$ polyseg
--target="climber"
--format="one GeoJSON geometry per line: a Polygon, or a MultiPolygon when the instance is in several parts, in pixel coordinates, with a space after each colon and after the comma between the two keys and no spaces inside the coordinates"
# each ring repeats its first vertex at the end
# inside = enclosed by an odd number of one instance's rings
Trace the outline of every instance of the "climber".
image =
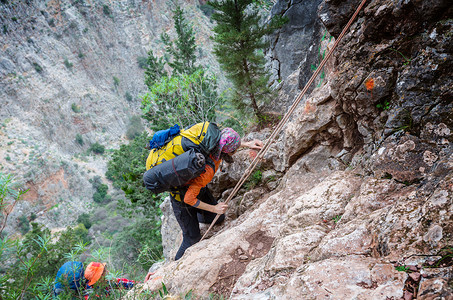
{"type": "Polygon", "coordinates": [[[91,294],[96,293],[96,297],[99,297],[98,293],[101,293],[108,297],[109,291],[112,288],[131,289],[134,285],[134,281],[123,278],[120,278],[113,281],[108,281],[105,277],[108,272],[105,263],[93,262],[89,263],[85,270],[84,270],[82,262],[74,261],[69,261],[62,265],[57,273],[54,284],[54,296],[57,296],[66,291],[76,295],[84,296],[84,299],[88,299],[91,294]]]}
{"type": "MultiPolygon", "coordinates": [[[[216,224],[220,223],[226,218],[224,214],[229,206],[223,202],[218,203],[206,186],[212,179],[220,164],[222,159],[228,162],[232,162],[232,156],[239,147],[247,147],[251,149],[259,150],[264,146],[261,140],[255,140],[248,142],[241,141],[239,134],[231,128],[224,128],[220,134],[220,139],[217,146],[211,152],[209,157],[214,161],[215,169],[206,163],[205,172],[188,183],[189,184],[175,192],[170,193],[171,202],[174,213],[183,233],[183,240],[181,245],[175,256],[175,260],[180,259],[186,250],[188,248],[198,242],[201,238],[199,223],[208,223],[212,222],[217,214],[221,215],[216,224]]],[[[148,273],[145,279],[145,283],[149,279],[152,273],[148,273]]]]}

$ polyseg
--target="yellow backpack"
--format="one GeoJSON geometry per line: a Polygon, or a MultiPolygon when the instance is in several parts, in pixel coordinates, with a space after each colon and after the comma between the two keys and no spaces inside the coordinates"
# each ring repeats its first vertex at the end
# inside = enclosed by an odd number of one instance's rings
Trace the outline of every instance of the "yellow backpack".
{"type": "Polygon", "coordinates": [[[209,154],[217,147],[220,139],[220,130],[215,123],[205,122],[198,123],[183,130],[176,136],[160,148],[155,148],[151,150],[146,162],[146,171],[143,178],[146,188],[157,194],[166,191],[174,190],[178,187],[183,186],[189,181],[198,176],[205,170],[206,163],[214,165],[213,161],[209,158],[209,154]]]}
{"type": "Polygon", "coordinates": [[[213,149],[218,145],[220,138],[220,130],[215,123],[205,122],[202,123],[198,123],[183,130],[175,137],[161,148],[157,149],[157,148],[151,150],[146,161],[146,170],[147,170],[166,161],[170,160],[185,152],[182,143],[183,136],[199,147],[193,147],[207,157],[213,149]]]}

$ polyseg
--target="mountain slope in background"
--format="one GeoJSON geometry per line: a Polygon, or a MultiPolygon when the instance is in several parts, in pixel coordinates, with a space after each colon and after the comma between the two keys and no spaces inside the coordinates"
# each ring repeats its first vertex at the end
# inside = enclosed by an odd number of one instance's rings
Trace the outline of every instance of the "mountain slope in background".
{"type": "MultiPolygon", "coordinates": [[[[50,228],[60,227],[72,224],[80,214],[88,211],[92,205],[94,190],[89,180],[96,176],[104,177],[108,152],[127,142],[126,132],[131,126],[130,118],[140,114],[140,96],[145,91],[143,70],[140,66],[151,48],[157,56],[163,56],[163,45],[160,41],[160,33],[165,32],[174,35],[171,7],[164,1],[82,1],[3,1],[0,5],[0,157],[1,171],[13,175],[30,190],[12,213],[11,220],[32,214],[37,216],[36,221],[50,228]],[[108,149],[105,156],[87,154],[87,150],[96,142],[108,149]]],[[[182,2],[187,18],[196,29],[197,44],[201,47],[197,54],[199,62],[217,74],[218,65],[211,54],[209,39],[211,23],[197,7],[196,2],[182,2]]],[[[122,196],[114,192],[113,197],[122,196]]]]}

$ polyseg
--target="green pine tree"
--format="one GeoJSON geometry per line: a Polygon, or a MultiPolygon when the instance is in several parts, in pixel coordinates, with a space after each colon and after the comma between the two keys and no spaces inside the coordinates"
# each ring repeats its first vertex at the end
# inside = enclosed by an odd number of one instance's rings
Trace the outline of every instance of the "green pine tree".
{"type": "Polygon", "coordinates": [[[148,61],[149,67],[145,76],[145,80],[149,92],[143,96],[142,104],[143,118],[151,122],[147,125],[154,130],[165,129],[177,123],[183,127],[194,123],[206,121],[215,121],[215,114],[216,108],[221,106],[224,99],[217,94],[217,79],[196,65],[196,48],[195,37],[192,26],[186,21],[183,10],[177,5],[173,16],[177,38],[173,40],[165,33],[161,35],[166,51],[165,56],[169,59],[157,59],[150,50],[148,61]],[[171,74],[165,74],[164,68],[165,61],[172,70],[171,74]]]}
{"type": "Polygon", "coordinates": [[[166,71],[165,73],[164,67],[165,63],[162,57],[158,58],[154,56],[154,54],[152,50],[148,51],[148,55],[145,72],[145,82],[146,86],[151,87],[155,82],[159,80],[164,76],[166,76],[166,71]]]}
{"type": "Polygon", "coordinates": [[[257,8],[252,0],[215,0],[208,3],[216,10],[212,17],[217,23],[214,29],[215,35],[213,39],[215,43],[214,52],[222,68],[226,72],[226,76],[232,81],[234,88],[234,95],[232,101],[236,108],[246,113],[252,109],[254,113],[261,121],[264,117],[260,109],[260,105],[266,102],[270,97],[272,93],[268,86],[269,74],[265,67],[265,60],[263,51],[268,45],[264,37],[283,25],[284,21],[281,17],[275,17],[269,22],[265,24],[257,8]]]}
{"type": "Polygon", "coordinates": [[[172,11],[174,15],[173,17],[175,29],[177,34],[177,38],[174,42],[170,40],[170,37],[165,33],[160,36],[166,47],[166,51],[173,56],[173,60],[169,62],[170,67],[172,67],[173,71],[178,74],[191,74],[197,70],[196,64],[196,57],[195,52],[196,50],[195,37],[192,26],[187,22],[184,16],[184,12],[180,6],[176,6],[175,10],[172,11]]]}

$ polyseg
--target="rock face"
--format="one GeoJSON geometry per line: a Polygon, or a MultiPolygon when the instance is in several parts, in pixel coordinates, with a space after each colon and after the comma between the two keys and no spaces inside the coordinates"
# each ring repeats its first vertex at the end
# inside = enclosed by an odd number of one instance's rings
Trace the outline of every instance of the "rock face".
{"type": "MultiPolygon", "coordinates": [[[[301,83],[296,85],[292,84],[289,86],[302,88],[311,76],[312,72],[322,59],[324,49],[319,48],[320,41],[330,38],[325,30],[316,13],[318,6],[322,0],[310,1],[291,1],[283,0],[276,2],[271,11],[271,15],[279,15],[287,18],[288,22],[283,27],[272,34],[269,38],[271,44],[268,55],[269,60],[272,73],[272,80],[276,82],[287,79],[293,72],[298,71],[297,79],[301,83]]],[[[291,103],[293,99],[282,99],[271,104],[272,110],[283,114],[291,103]]]]}
{"type": "MultiPolygon", "coordinates": [[[[135,0],[103,1],[36,0],[32,1],[0,1],[0,171],[13,175],[31,191],[26,194],[26,200],[18,204],[11,218],[32,213],[37,215],[36,221],[51,227],[67,226],[91,205],[94,190],[88,180],[97,175],[104,177],[106,169],[106,157],[84,155],[90,145],[97,142],[109,149],[117,148],[120,144],[127,143],[126,132],[130,125],[130,118],[140,114],[140,96],[146,92],[144,84],[144,72],[138,61],[146,59],[148,50],[153,49],[155,55],[163,56],[163,45],[159,43],[160,33],[166,32],[173,36],[171,7],[164,1],[143,1],[135,0]]],[[[185,10],[187,18],[196,29],[197,43],[204,45],[204,50],[197,53],[202,64],[210,64],[215,69],[217,64],[210,51],[209,37],[211,24],[192,0],[181,3],[185,10]]]]}
{"type": "MultiPolygon", "coordinates": [[[[446,299],[452,298],[453,176],[452,46],[453,21],[449,18],[452,8],[447,1],[399,1],[373,0],[368,2],[336,51],[335,56],[326,68],[324,81],[302,102],[258,167],[265,174],[273,174],[275,187],[263,180],[259,187],[241,191],[230,204],[231,208],[224,226],[211,237],[189,248],[181,260],[165,263],[145,285],[145,289],[157,290],[163,281],[174,294],[194,289],[194,294],[203,295],[212,292],[234,299],[446,299]]],[[[318,16],[331,35],[336,38],[360,1],[326,1],[319,6],[318,16]]],[[[217,194],[226,197],[228,191],[241,176],[251,160],[248,151],[242,151],[235,155],[236,164],[225,165],[215,182],[217,194]]],[[[299,71],[295,71],[283,85],[279,95],[288,99],[295,97],[301,83],[294,81],[299,71]]],[[[266,139],[272,133],[268,130],[248,136],[266,139]]]]}

